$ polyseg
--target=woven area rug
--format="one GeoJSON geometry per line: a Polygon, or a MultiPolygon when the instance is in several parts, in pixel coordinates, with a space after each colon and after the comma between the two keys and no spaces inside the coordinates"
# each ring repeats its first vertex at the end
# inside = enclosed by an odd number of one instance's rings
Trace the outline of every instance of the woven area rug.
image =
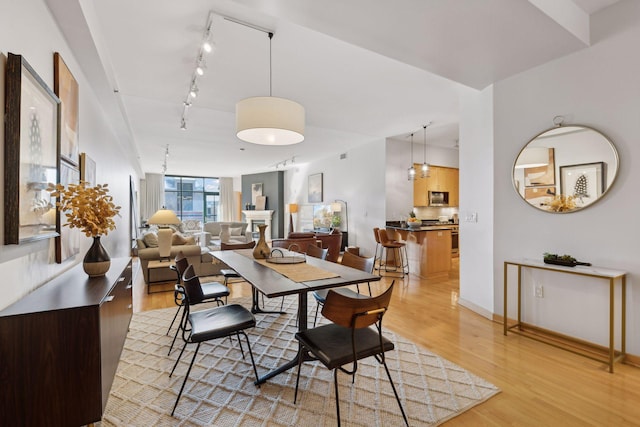
{"type": "MultiPolygon", "coordinates": [[[[189,345],[171,379],[169,375],[180,349],[167,354],[172,338],[165,334],[176,309],[170,308],[134,314],[103,419],[100,426],[337,426],[332,373],[319,362],[306,362],[302,367],[297,405],[293,404],[296,368],[273,378],[259,388],[252,383],[255,379],[248,355],[246,361],[242,358],[237,339],[216,340],[202,345],[173,418],[170,414],[196,345],[189,345]]],[[[387,362],[411,426],[435,426],[484,401],[499,392],[498,388],[481,378],[386,329],[385,336],[395,343],[395,350],[387,353],[387,362]]],[[[354,385],[349,375],[339,373],[339,385],[341,420],[344,426],[400,426],[404,423],[384,369],[372,358],[360,361],[354,385]]],[[[257,327],[248,331],[259,375],[295,357],[297,346],[295,339],[297,298],[288,296],[283,303],[287,315],[256,314],[257,327]]],[[[281,298],[266,300],[267,309],[279,309],[281,298]]],[[[249,297],[232,300],[249,308],[249,297]]],[[[310,303],[310,312],[316,311],[314,304],[310,303]]]]}

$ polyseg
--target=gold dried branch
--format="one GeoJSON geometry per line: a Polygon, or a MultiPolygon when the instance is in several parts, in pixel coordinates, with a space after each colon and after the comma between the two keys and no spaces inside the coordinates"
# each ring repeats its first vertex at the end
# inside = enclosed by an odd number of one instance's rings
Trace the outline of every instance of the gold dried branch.
{"type": "Polygon", "coordinates": [[[575,197],[570,195],[569,196],[561,195],[556,195],[551,201],[547,203],[551,211],[558,212],[564,212],[572,210],[576,208],[575,197]]]}
{"type": "Polygon", "coordinates": [[[108,194],[108,184],[100,184],[94,187],[87,187],[86,182],[82,181],[78,184],[69,184],[66,189],[63,184],[49,184],[48,190],[53,197],[57,197],[56,205],[59,211],[64,213],[67,219],[65,226],[82,230],[86,236],[91,237],[108,234],[108,232],[116,228],[113,217],[119,214],[120,206],[116,206],[113,202],[113,197],[108,194]]]}

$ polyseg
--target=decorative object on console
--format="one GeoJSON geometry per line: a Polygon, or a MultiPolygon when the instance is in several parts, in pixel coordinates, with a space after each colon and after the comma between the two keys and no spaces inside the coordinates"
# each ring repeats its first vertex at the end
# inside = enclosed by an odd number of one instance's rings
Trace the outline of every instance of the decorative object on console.
{"type": "Polygon", "coordinates": [[[288,205],[290,216],[289,221],[290,219],[289,228],[289,233],[295,232],[294,231],[293,214],[298,212],[298,206],[296,203],[292,203],[288,205]]]}
{"type": "Polygon", "coordinates": [[[560,255],[548,253],[543,253],[543,259],[544,263],[572,267],[574,267],[578,265],[591,266],[591,263],[585,262],[579,262],[573,257],[569,255],[560,255]]]}
{"type": "Polygon", "coordinates": [[[84,257],[83,264],[86,273],[91,277],[103,276],[110,268],[110,258],[100,243],[100,236],[105,235],[110,231],[115,229],[115,223],[113,217],[118,214],[121,207],[114,204],[113,199],[108,193],[108,184],[87,187],[83,181],[78,184],[69,184],[66,189],[62,184],[54,185],[50,184],[47,190],[51,193],[51,197],[59,197],[56,205],[61,212],[65,212],[67,222],[65,226],[72,228],[78,228],[88,237],[94,237],[93,245],[84,257]]]}
{"type": "Polygon", "coordinates": [[[172,210],[162,208],[155,213],[149,218],[148,223],[153,225],[157,225],[162,228],[158,228],[158,245],[160,258],[169,258],[171,250],[173,229],[166,227],[162,227],[160,226],[172,225],[176,225],[180,224],[180,220],[172,210]]]}
{"type": "MultiPolygon", "coordinates": [[[[267,32],[269,39],[269,97],[252,97],[239,101],[236,105],[236,123],[237,137],[242,140],[251,143],[263,145],[290,145],[304,141],[305,121],[305,110],[301,105],[291,100],[272,96],[271,53],[271,43],[273,36],[273,32],[267,32]]],[[[251,28],[263,30],[256,27],[251,28]]]]}
{"type": "Polygon", "coordinates": [[[257,259],[267,259],[270,255],[270,249],[265,239],[265,231],[268,225],[264,224],[257,225],[259,233],[259,238],[257,243],[253,251],[253,257],[257,259]]]}

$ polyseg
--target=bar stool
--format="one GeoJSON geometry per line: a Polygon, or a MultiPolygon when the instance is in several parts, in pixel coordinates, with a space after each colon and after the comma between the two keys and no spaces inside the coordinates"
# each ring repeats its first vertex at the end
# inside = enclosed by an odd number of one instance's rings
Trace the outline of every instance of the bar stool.
{"type": "Polygon", "coordinates": [[[378,255],[378,250],[380,249],[382,250],[381,245],[380,247],[379,229],[380,228],[377,227],[373,228],[374,238],[376,242],[376,246],[374,254],[374,271],[379,270],[380,266],[382,263],[381,257],[381,253],[379,257],[378,255]],[[376,261],[378,261],[378,266],[376,266],[376,261]]]}
{"type": "Polygon", "coordinates": [[[386,229],[378,229],[378,234],[381,247],[381,251],[379,267],[379,275],[382,276],[382,260],[385,259],[384,266],[384,271],[387,273],[400,273],[403,278],[405,274],[409,275],[409,267],[406,249],[406,244],[395,240],[391,240],[388,236],[386,229]],[[392,269],[389,269],[389,265],[386,261],[389,256],[389,250],[391,250],[395,260],[395,264],[392,269]]]}

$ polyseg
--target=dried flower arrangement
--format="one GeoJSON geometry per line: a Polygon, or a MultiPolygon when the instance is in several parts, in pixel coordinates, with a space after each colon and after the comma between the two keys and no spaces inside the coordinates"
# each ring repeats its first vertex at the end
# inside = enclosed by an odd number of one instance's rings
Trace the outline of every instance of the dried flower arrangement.
{"type": "Polygon", "coordinates": [[[550,210],[556,212],[563,212],[570,211],[576,208],[575,197],[570,195],[569,196],[561,195],[556,195],[550,202],[546,203],[550,210]]]}
{"type": "Polygon", "coordinates": [[[65,213],[67,220],[65,226],[81,229],[87,237],[94,237],[108,234],[108,232],[115,229],[114,216],[119,214],[120,206],[116,206],[113,202],[113,197],[108,194],[108,184],[86,187],[86,182],[82,181],[78,184],[69,184],[66,190],[63,184],[49,184],[48,190],[53,196],[58,198],[56,205],[60,211],[65,213]]]}

